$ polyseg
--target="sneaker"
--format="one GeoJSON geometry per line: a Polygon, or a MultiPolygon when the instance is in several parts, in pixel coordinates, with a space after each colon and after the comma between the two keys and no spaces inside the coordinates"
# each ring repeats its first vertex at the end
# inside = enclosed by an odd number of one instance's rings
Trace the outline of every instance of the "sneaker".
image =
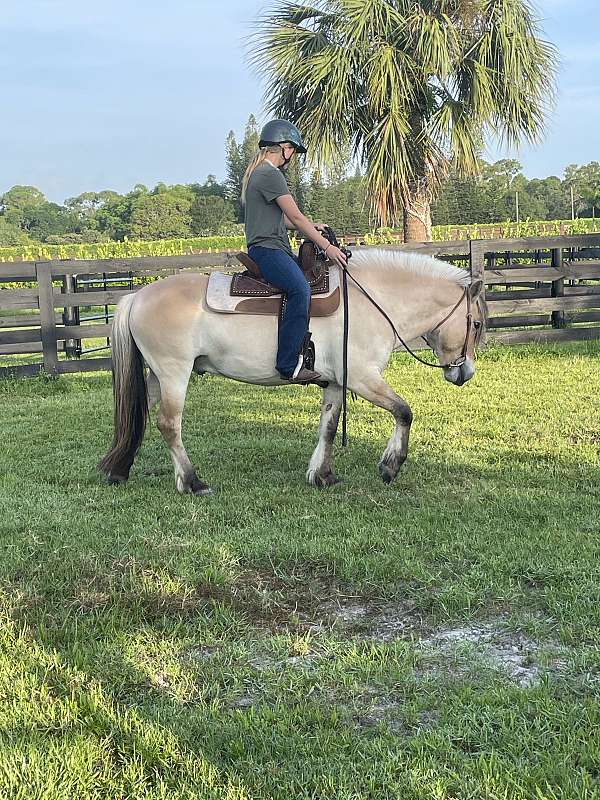
{"type": "Polygon", "coordinates": [[[297,377],[298,374],[303,367],[304,365],[304,357],[302,353],[300,353],[298,357],[298,360],[296,366],[292,375],[291,376],[292,379],[297,377]]]}
{"type": "Polygon", "coordinates": [[[286,379],[288,383],[299,384],[318,383],[321,377],[320,373],[302,367],[301,369],[290,378],[286,379]]]}

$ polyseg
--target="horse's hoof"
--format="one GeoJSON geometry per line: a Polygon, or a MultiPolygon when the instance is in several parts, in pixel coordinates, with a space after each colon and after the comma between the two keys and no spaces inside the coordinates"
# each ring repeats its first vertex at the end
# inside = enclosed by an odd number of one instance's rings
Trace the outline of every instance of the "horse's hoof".
{"type": "Polygon", "coordinates": [[[321,489],[333,486],[339,484],[343,480],[330,472],[325,474],[316,474],[313,479],[313,485],[317,488],[321,489]]]}
{"type": "Polygon", "coordinates": [[[128,479],[128,476],[124,476],[111,473],[107,475],[107,483],[110,485],[121,485],[126,483],[128,479]]]}
{"type": "Polygon", "coordinates": [[[194,479],[191,484],[189,490],[191,493],[197,496],[210,496],[214,494],[214,492],[212,488],[198,479],[194,479]]]}
{"type": "Polygon", "coordinates": [[[379,473],[381,478],[386,485],[391,483],[395,478],[397,474],[397,470],[394,471],[392,467],[384,462],[380,462],[378,466],[379,468],[379,473]]]}
{"type": "Polygon", "coordinates": [[[215,495],[215,491],[213,488],[206,486],[206,487],[195,490],[194,489],[192,493],[196,496],[204,496],[206,497],[215,495]]]}

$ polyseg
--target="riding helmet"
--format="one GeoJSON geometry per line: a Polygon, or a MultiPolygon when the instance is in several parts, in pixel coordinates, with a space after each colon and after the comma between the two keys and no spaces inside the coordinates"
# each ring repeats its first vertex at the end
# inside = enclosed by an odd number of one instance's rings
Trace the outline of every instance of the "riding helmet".
{"type": "Polygon", "coordinates": [[[307,149],[303,142],[302,137],[297,127],[289,121],[281,119],[275,119],[266,123],[261,132],[259,144],[261,148],[265,146],[286,142],[290,142],[296,149],[297,153],[306,153],[307,149]]]}

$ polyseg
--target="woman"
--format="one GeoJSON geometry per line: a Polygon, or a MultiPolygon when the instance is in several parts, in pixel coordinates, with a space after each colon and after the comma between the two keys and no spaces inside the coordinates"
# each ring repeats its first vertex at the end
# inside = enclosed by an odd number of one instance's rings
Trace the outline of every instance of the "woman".
{"type": "Polygon", "coordinates": [[[276,369],[283,378],[291,383],[305,383],[319,381],[320,374],[304,367],[301,349],[307,331],[311,294],[309,285],[291,249],[287,228],[293,228],[315,243],[326,255],[328,260],[340,267],[346,264],[346,257],[340,249],[332,245],[319,231],[325,226],[315,226],[302,214],[290,193],[282,170],[286,169],[295,153],[307,153],[298,129],[287,120],[273,120],[265,125],[261,133],[258,152],[248,167],[244,176],[242,190],[242,201],[245,205],[245,226],[248,254],[259,266],[263,277],[287,294],[287,301],[284,316],[280,323],[276,369]]]}

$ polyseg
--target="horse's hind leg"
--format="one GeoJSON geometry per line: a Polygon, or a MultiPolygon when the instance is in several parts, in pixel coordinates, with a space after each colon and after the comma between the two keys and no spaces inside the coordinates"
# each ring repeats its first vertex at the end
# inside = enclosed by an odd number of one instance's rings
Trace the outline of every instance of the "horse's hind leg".
{"type": "Polygon", "coordinates": [[[160,384],[154,372],[150,369],[148,373],[147,380],[148,404],[148,411],[149,411],[160,402],[161,397],[160,384]]]}
{"type": "Polygon", "coordinates": [[[320,488],[336,484],[340,480],[332,473],[331,458],[333,444],[338,426],[342,402],[342,388],[337,384],[331,383],[323,391],[319,429],[319,440],[310,460],[306,476],[310,485],[320,488]]]}
{"type": "Polygon", "coordinates": [[[160,406],[157,422],[158,427],[169,449],[174,466],[176,485],[179,493],[191,493],[199,495],[207,495],[212,493],[210,487],[199,478],[188,456],[183,444],[181,434],[182,416],[188,384],[192,369],[191,363],[163,374],[159,372],[158,379],[160,383],[160,406]]]}
{"type": "Polygon", "coordinates": [[[401,397],[394,392],[378,373],[368,377],[364,376],[361,381],[352,385],[352,389],[360,396],[376,405],[389,411],[394,417],[396,423],[394,431],[388,442],[379,464],[379,472],[382,479],[385,483],[389,483],[396,477],[401,466],[407,458],[409,436],[412,419],[412,414],[409,404],[401,397]]]}

